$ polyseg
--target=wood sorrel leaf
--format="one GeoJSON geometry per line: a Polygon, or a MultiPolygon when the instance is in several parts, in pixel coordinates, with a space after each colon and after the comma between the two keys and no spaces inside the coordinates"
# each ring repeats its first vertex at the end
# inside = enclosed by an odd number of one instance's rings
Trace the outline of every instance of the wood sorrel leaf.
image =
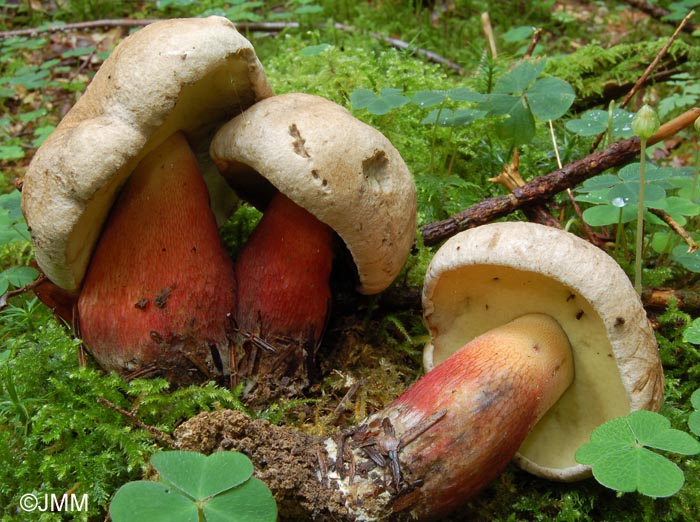
{"type": "Polygon", "coordinates": [[[147,520],[151,522],[198,522],[199,518],[197,505],[193,501],[167,485],[158,482],[144,481],[135,481],[123,485],[116,493],[110,505],[109,512],[113,522],[131,522],[137,520],[147,520]]]}
{"type": "MultiPolygon", "coordinates": [[[[588,110],[578,119],[574,119],[567,121],[565,125],[568,130],[580,136],[594,136],[606,131],[608,127],[610,114],[609,111],[599,110],[588,110]]],[[[622,138],[626,138],[632,136],[631,123],[634,114],[621,109],[614,109],[612,112],[612,131],[614,136],[622,138]]]]}
{"type": "Polygon", "coordinates": [[[204,505],[203,510],[207,522],[274,522],[277,518],[277,510],[276,503],[270,491],[264,483],[258,479],[252,478],[243,485],[235,489],[216,496],[204,505]]]}
{"type": "Polygon", "coordinates": [[[392,110],[406,104],[411,100],[406,96],[402,95],[402,90],[394,88],[383,88],[379,94],[367,89],[360,89],[353,91],[349,97],[354,109],[365,109],[372,114],[377,115],[381,115],[386,114],[392,110]]]}
{"type": "Polygon", "coordinates": [[[537,80],[528,91],[526,95],[531,109],[536,118],[544,121],[557,119],[564,115],[570,108],[575,98],[575,92],[569,83],[559,78],[548,77],[537,80]]]}
{"type": "Polygon", "coordinates": [[[528,60],[522,62],[500,78],[499,78],[494,87],[493,92],[498,93],[509,93],[518,95],[523,94],[543,71],[546,64],[546,60],[528,60]]]}
{"type": "Polygon", "coordinates": [[[155,454],[151,459],[152,466],[159,472],[162,481],[178,489],[196,500],[201,501],[240,485],[251,478],[253,471],[253,465],[245,455],[235,452],[216,452],[209,456],[194,452],[184,451],[168,451],[155,454]]]}
{"type": "Polygon", "coordinates": [[[630,413],[627,417],[613,419],[598,427],[591,433],[590,442],[581,447],[576,453],[575,458],[579,463],[591,465],[594,477],[603,485],[617,491],[628,492],[636,491],[651,497],[666,497],[675,494],[682,486],[684,482],[683,472],[675,464],[664,457],[651,451],[644,446],[690,455],[700,452],[700,443],[687,433],[671,428],[669,420],[657,413],[643,410],[630,413]]]}
{"type": "MultiPolygon", "coordinates": [[[[700,389],[697,389],[691,396],[690,400],[693,407],[696,411],[692,412],[690,415],[688,423],[691,430],[694,434],[700,436],[700,389]]],[[[697,319],[690,325],[697,324],[697,342],[693,341],[696,344],[700,344],[700,319],[697,319]]]]}
{"type": "MultiPolygon", "coordinates": [[[[685,341],[694,344],[700,345],[700,318],[698,318],[693,321],[690,324],[683,332],[683,337],[685,341]]],[[[700,410],[700,390],[696,390],[691,396],[691,403],[696,410],[700,410]]]]}
{"type": "Polygon", "coordinates": [[[693,252],[688,252],[688,249],[687,245],[677,245],[672,252],[671,259],[681,265],[686,269],[693,272],[700,272],[700,249],[693,252]]]}
{"type": "Polygon", "coordinates": [[[415,93],[411,99],[411,102],[421,107],[425,108],[440,104],[448,97],[444,91],[427,90],[429,91],[423,90],[415,93]]]}

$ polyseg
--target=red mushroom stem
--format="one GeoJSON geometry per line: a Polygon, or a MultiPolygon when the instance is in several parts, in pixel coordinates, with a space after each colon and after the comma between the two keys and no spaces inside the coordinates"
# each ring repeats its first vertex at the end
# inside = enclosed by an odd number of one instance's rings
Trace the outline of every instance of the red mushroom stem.
{"type": "Polygon", "coordinates": [[[238,286],[235,326],[238,332],[239,357],[236,368],[238,378],[257,380],[258,389],[256,395],[267,396],[277,394],[282,387],[294,394],[307,384],[317,347],[321,339],[326,322],[331,297],[329,281],[333,254],[333,230],[279,191],[270,202],[261,220],[241,252],[236,262],[238,286]]]}
{"type": "Polygon", "coordinates": [[[221,374],[227,368],[230,350],[227,329],[230,315],[235,309],[235,280],[233,264],[220,242],[215,219],[209,205],[208,191],[184,135],[176,133],[143,158],[125,185],[111,211],[93,255],[78,301],[80,333],[87,347],[104,368],[117,371],[125,376],[160,375],[177,384],[199,382],[221,374]]]}
{"type": "MultiPolygon", "coordinates": [[[[355,447],[353,456],[358,461],[366,452],[366,442],[371,440],[370,448],[384,455],[390,463],[392,447],[396,454],[395,468],[388,466],[390,473],[368,474],[368,479],[392,497],[391,510],[395,512],[410,512],[414,518],[435,519],[450,513],[489,484],[509,463],[534,425],[561,396],[573,381],[573,364],[571,350],[567,336],[555,320],[543,314],[528,314],[479,336],[427,374],[385,409],[369,418],[350,438],[355,447]]],[[[361,509],[369,509],[362,486],[353,485],[353,481],[346,478],[340,482],[361,509]]],[[[387,506],[380,502],[379,509],[383,513],[387,506]]]]}

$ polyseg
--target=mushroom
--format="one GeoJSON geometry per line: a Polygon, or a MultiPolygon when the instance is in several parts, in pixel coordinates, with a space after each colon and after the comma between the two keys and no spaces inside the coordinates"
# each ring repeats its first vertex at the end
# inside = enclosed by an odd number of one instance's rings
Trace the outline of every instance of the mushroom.
{"type": "Polygon", "coordinates": [[[379,293],[393,281],[406,259],[414,239],[416,214],[415,188],[412,177],[400,155],[385,136],[352,116],[345,108],[319,96],[292,93],[264,99],[219,129],[211,144],[211,156],[220,171],[240,196],[264,210],[264,215],[236,262],[238,282],[238,308],[235,322],[239,332],[239,378],[264,377],[270,382],[284,383],[292,389],[308,384],[308,375],[327,318],[330,295],[329,279],[333,256],[333,239],[336,233],[352,256],[357,272],[357,290],[364,294],[379,293]]]}
{"type": "Polygon", "coordinates": [[[625,273],[607,254],[569,232],[529,223],[496,223],[469,230],[452,237],[436,253],[428,269],[424,289],[425,321],[433,338],[425,353],[428,372],[393,402],[355,426],[324,439],[275,432],[250,446],[250,433],[263,433],[262,427],[237,415],[235,422],[222,426],[220,412],[205,415],[178,429],[179,445],[197,448],[217,430],[235,446],[243,447],[272,489],[282,511],[301,505],[310,515],[328,512],[333,520],[436,520],[453,512],[479,493],[503,470],[517,452],[520,464],[541,476],[561,480],[584,478],[590,471],[573,460],[574,451],[587,440],[591,430],[610,416],[622,416],[635,409],[658,409],[663,396],[663,378],[654,337],[638,297],[625,273]],[[283,437],[297,439],[301,464],[283,470],[266,464],[278,461],[273,455],[287,451],[288,445],[275,449],[268,441],[283,437]],[[300,484],[290,492],[287,483],[300,484]]]}
{"type": "Polygon", "coordinates": [[[228,363],[227,316],[235,309],[235,281],[232,264],[217,237],[215,212],[222,216],[235,205],[235,195],[205,157],[213,131],[222,123],[272,92],[251,44],[223,17],[158,21],[123,40],[107,58],[84,93],[36,153],[25,175],[21,204],[31,231],[37,263],[53,284],[78,295],[79,328],[83,339],[99,364],[124,375],[162,374],[178,385],[222,374],[228,363]]]}
{"type": "Polygon", "coordinates": [[[423,291],[424,320],[432,338],[424,349],[424,367],[429,372],[469,341],[519,317],[543,313],[558,323],[568,338],[572,348],[575,377],[571,386],[535,426],[519,447],[515,460],[522,468],[541,477],[563,481],[573,481],[590,476],[590,467],[575,463],[575,450],[588,441],[591,430],[608,420],[641,409],[659,410],[663,397],[663,372],[654,335],[642,305],[627,276],[617,263],[600,249],[570,233],[536,224],[516,222],[492,224],[472,229],[454,236],[441,247],[429,265],[423,291]]]}

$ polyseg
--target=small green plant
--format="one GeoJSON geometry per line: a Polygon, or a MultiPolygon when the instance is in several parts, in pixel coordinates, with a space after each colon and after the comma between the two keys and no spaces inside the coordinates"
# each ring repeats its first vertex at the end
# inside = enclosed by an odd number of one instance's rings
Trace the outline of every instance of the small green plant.
{"type": "MultiPolygon", "coordinates": [[[[700,272],[700,256],[698,252],[689,252],[687,243],[678,244],[679,238],[668,228],[667,224],[648,210],[657,209],[666,212],[676,223],[683,226],[691,219],[700,214],[700,205],[690,197],[690,191],[693,180],[693,168],[658,167],[648,162],[645,167],[644,186],[644,220],[648,226],[647,235],[650,240],[650,246],[659,254],[668,255],[670,260],[693,272],[700,272]]],[[[639,200],[642,184],[640,163],[632,163],[622,168],[615,174],[603,174],[589,179],[576,189],[576,200],[592,204],[583,213],[584,220],[592,226],[618,225],[618,242],[625,224],[638,219],[640,207],[639,200]]]]}
{"type": "Polygon", "coordinates": [[[700,345],[700,318],[696,318],[695,320],[690,323],[683,333],[683,337],[686,342],[698,345],[700,345]]]}
{"type": "Polygon", "coordinates": [[[689,417],[688,424],[691,431],[696,435],[700,436],[700,389],[696,389],[693,393],[690,398],[691,404],[694,410],[689,417]]]}
{"type": "Polygon", "coordinates": [[[613,419],[596,428],[591,434],[590,441],[577,450],[575,457],[578,463],[592,465],[593,475],[598,482],[611,489],[621,492],[637,492],[655,498],[672,496],[679,491],[685,480],[683,471],[673,462],[648,448],[676,453],[683,455],[694,455],[700,453],[700,443],[689,434],[672,428],[668,419],[658,413],[643,410],[632,412],[627,416],[613,419]]]}
{"type": "Polygon", "coordinates": [[[659,128],[660,124],[658,116],[655,110],[650,106],[646,104],[637,112],[632,122],[632,129],[635,135],[639,137],[641,142],[640,157],[640,169],[637,218],[637,229],[635,249],[635,263],[634,286],[638,293],[641,294],[642,288],[642,251],[644,236],[644,214],[646,152],[647,140],[653,136],[659,128]]]}
{"type": "MultiPolygon", "coordinates": [[[[20,208],[20,194],[16,190],[8,194],[0,194],[0,248],[8,247],[14,243],[29,243],[29,233],[20,208]]],[[[11,288],[19,288],[33,281],[38,275],[38,270],[25,266],[10,266],[4,269],[0,263],[0,297],[11,288]]]]}
{"type": "Polygon", "coordinates": [[[529,143],[535,137],[535,118],[542,121],[555,120],[563,116],[570,108],[575,98],[575,93],[570,84],[560,78],[550,77],[540,78],[546,65],[546,60],[541,59],[535,61],[525,60],[497,80],[492,93],[488,94],[483,102],[479,104],[478,108],[486,111],[486,116],[507,116],[505,120],[500,120],[497,129],[504,138],[511,140],[517,145],[529,143]]]}
{"type": "MultiPolygon", "coordinates": [[[[638,211],[639,193],[642,184],[640,163],[632,163],[620,169],[616,174],[603,174],[586,180],[577,190],[576,200],[594,204],[583,212],[584,219],[592,226],[602,226],[633,221],[637,217],[638,211]]],[[[691,169],[687,168],[659,167],[647,163],[644,182],[645,208],[656,208],[664,210],[680,223],[685,223],[685,217],[697,215],[700,211],[700,206],[676,192],[679,185],[688,180],[691,169]]],[[[659,223],[648,215],[645,217],[655,223],[659,223]]]]}
{"type": "Polygon", "coordinates": [[[388,113],[394,109],[401,107],[409,103],[410,99],[406,96],[402,94],[402,89],[392,88],[383,88],[378,94],[368,89],[363,88],[353,91],[349,97],[354,109],[359,110],[366,109],[370,114],[379,115],[383,115],[388,113]]]}
{"type": "Polygon", "coordinates": [[[524,60],[497,80],[491,93],[482,94],[463,87],[445,91],[439,90],[421,91],[408,98],[401,89],[384,88],[378,94],[368,89],[357,89],[349,96],[355,110],[365,109],[373,115],[383,115],[410,102],[422,108],[426,108],[441,104],[440,108],[432,110],[422,123],[449,126],[464,125],[482,117],[492,117],[496,119],[496,128],[501,137],[518,145],[529,143],[535,137],[535,120],[545,121],[559,119],[569,110],[575,98],[573,88],[564,80],[552,77],[540,78],[546,65],[546,60],[524,60]],[[475,109],[470,110],[462,109],[454,110],[443,105],[449,100],[460,102],[472,102],[477,104],[475,109]]]}
{"type": "Polygon", "coordinates": [[[262,481],[253,477],[253,464],[244,454],[236,452],[218,452],[208,456],[196,452],[180,451],[166,451],[152,455],[151,464],[159,474],[160,482],[146,481],[136,481],[125,484],[116,493],[110,505],[110,514],[113,522],[129,522],[135,520],[147,520],[151,522],[256,522],[275,521],[277,517],[277,507],[271,493],[262,481]]]}
{"type": "Polygon", "coordinates": [[[578,118],[568,120],[565,125],[568,130],[579,136],[585,137],[596,136],[607,131],[617,138],[629,138],[632,134],[631,122],[634,114],[619,108],[608,111],[595,109],[587,111],[578,118]]]}

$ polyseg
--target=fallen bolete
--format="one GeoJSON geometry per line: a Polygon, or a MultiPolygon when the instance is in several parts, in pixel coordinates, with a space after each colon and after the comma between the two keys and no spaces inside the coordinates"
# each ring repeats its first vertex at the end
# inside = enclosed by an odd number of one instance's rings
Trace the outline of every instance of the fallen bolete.
{"type": "Polygon", "coordinates": [[[414,239],[416,214],[415,186],[411,175],[397,150],[380,132],[353,117],[346,109],[322,97],[297,93],[291,93],[268,98],[256,104],[222,127],[211,142],[211,157],[223,175],[240,196],[265,211],[263,217],[236,261],[238,284],[238,306],[235,321],[239,333],[237,375],[270,390],[280,385],[293,390],[305,386],[326,321],[331,294],[329,281],[334,253],[334,236],[338,236],[353,258],[357,273],[344,276],[356,277],[359,293],[372,294],[384,290],[394,279],[405,262],[414,239]]]}
{"type": "Polygon", "coordinates": [[[572,347],[575,377],[571,386],[534,428],[519,448],[514,461],[526,470],[549,479],[571,481],[590,476],[590,467],[575,463],[575,450],[588,441],[591,430],[608,420],[641,409],[658,410],[663,399],[663,374],[655,338],[640,300],[625,273],[613,259],[598,248],[570,233],[536,224],[513,222],[486,225],[456,235],[441,247],[429,265],[423,291],[424,319],[432,338],[424,349],[424,366],[428,372],[474,338],[517,318],[531,314],[545,314],[558,323],[565,333],[572,347]]]}
{"type": "Polygon", "coordinates": [[[233,266],[218,238],[214,211],[224,215],[234,207],[235,194],[206,159],[212,133],[221,124],[272,92],[251,44],[223,17],[158,21],[123,40],[106,59],[84,93],[36,153],[26,173],[22,193],[22,207],[30,229],[37,263],[52,283],[77,295],[80,334],[99,365],[127,376],[159,374],[180,385],[220,376],[229,363],[228,317],[235,309],[235,280],[233,266]]]}
{"type": "Polygon", "coordinates": [[[590,469],[573,461],[574,450],[587,441],[591,430],[612,416],[626,415],[632,409],[658,409],[663,396],[663,379],[654,336],[637,295],[625,273],[607,254],[568,232],[528,223],[497,223],[462,232],[446,242],[436,254],[429,267],[424,286],[424,317],[433,341],[425,348],[426,374],[394,401],[359,424],[323,440],[244,418],[236,412],[203,414],[177,428],[178,447],[209,452],[219,448],[236,449],[250,454],[259,477],[267,483],[279,503],[281,519],[348,520],[434,520],[456,511],[494,479],[517,453],[520,465],[544,477],[569,481],[587,476],[590,469]]]}

